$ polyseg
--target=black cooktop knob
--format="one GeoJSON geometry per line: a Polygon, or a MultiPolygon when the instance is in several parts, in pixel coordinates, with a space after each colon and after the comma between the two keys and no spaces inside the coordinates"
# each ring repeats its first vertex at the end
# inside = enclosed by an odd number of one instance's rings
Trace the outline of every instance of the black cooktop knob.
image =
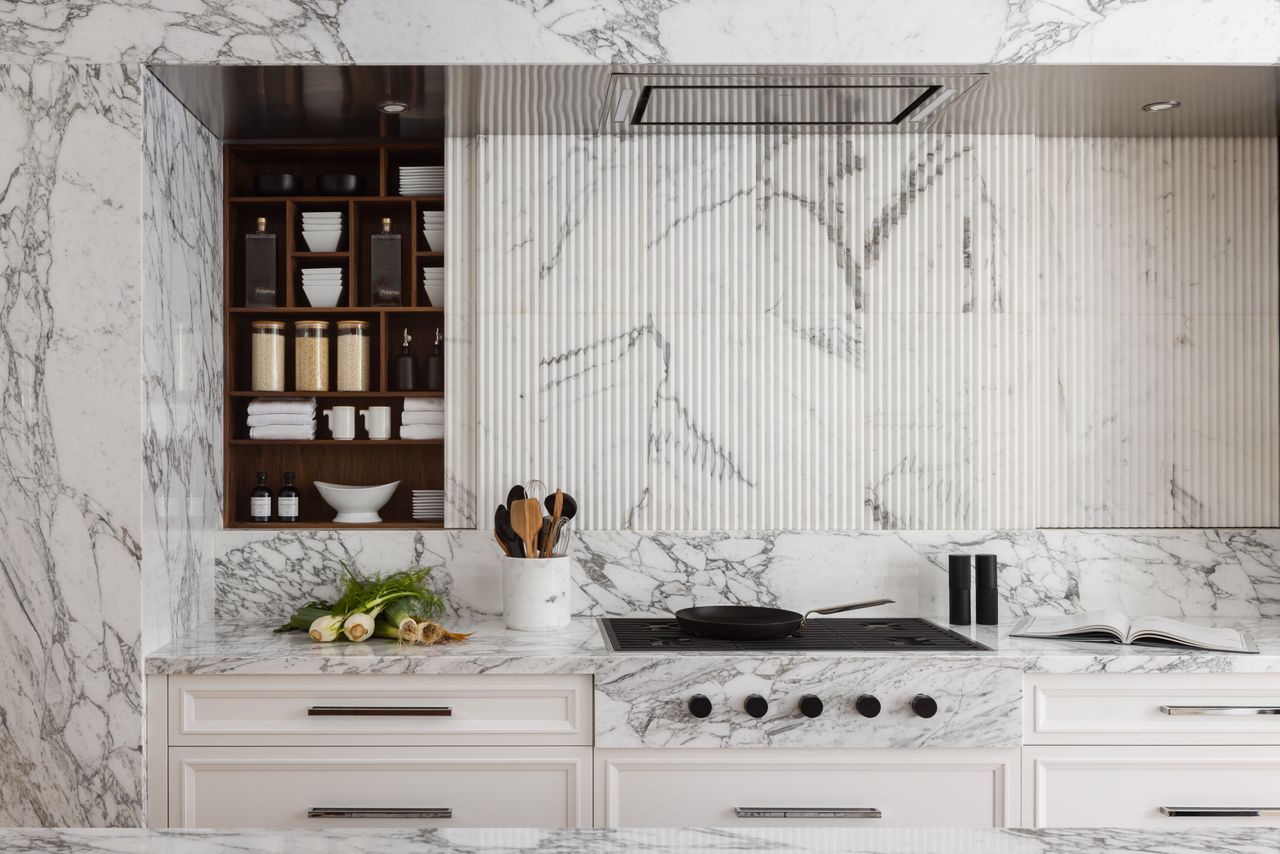
{"type": "Polygon", "coordinates": [[[868,694],[863,694],[858,697],[855,702],[855,709],[863,716],[869,718],[877,717],[881,711],[881,704],[876,696],[868,694]]]}
{"type": "Polygon", "coordinates": [[[822,700],[816,695],[809,694],[802,696],[799,702],[799,708],[802,714],[809,718],[816,718],[821,715],[824,708],[822,700]]]}
{"type": "Polygon", "coordinates": [[[747,713],[754,718],[762,718],[768,711],[768,703],[766,699],[760,695],[756,694],[751,694],[745,699],[744,707],[747,713]]]}
{"type": "Polygon", "coordinates": [[[920,717],[925,718],[931,718],[937,713],[938,707],[937,702],[930,696],[923,694],[918,694],[912,699],[910,704],[914,713],[920,717]]]}
{"type": "Polygon", "coordinates": [[[705,695],[697,694],[688,699],[688,707],[690,714],[697,718],[705,718],[709,716],[712,710],[712,703],[705,695]]]}

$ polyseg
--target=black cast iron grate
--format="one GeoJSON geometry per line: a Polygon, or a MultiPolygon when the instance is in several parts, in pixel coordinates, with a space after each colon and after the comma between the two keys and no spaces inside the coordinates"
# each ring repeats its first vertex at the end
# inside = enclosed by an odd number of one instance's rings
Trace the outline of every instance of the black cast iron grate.
{"type": "Polygon", "coordinates": [[[779,652],[834,651],[879,652],[906,650],[961,651],[981,650],[989,652],[989,647],[920,618],[830,618],[809,620],[798,633],[781,639],[750,641],[734,641],[696,637],[685,634],[674,619],[648,618],[600,618],[607,642],[616,652],[647,652],[668,650],[742,652],[779,652]]]}

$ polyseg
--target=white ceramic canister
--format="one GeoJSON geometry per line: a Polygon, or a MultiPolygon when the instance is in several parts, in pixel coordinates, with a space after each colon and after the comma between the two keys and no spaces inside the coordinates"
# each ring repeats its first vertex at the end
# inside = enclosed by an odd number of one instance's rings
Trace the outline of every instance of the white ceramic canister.
{"type": "Polygon", "coordinates": [[[502,560],[503,574],[503,609],[505,624],[509,629],[524,631],[542,631],[563,629],[569,625],[571,616],[570,588],[572,557],[524,559],[503,556],[502,560]]]}

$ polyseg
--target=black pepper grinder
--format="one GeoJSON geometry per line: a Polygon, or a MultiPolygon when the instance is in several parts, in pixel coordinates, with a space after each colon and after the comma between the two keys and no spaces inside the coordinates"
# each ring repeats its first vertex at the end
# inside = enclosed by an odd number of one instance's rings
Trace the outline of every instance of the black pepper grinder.
{"type": "Polygon", "coordinates": [[[402,353],[396,358],[396,365],[397,389],[403,391],[411,391],[416,389],[416,361],[410,351],[410,343],[412,338],[407,328],[403,332],[402,353]]]}
{"type": "Polygon", "coordinates": [[[998,561],[996,555],[980,554],[975,556],[976,590],[976,622],[980,625],[998,625],[999,621],[998,593],[997,588],[998,561]]]}
{"type": "Polygon", "coordinates": [[[441,345],[443,340],[443,334],[437,327],[432,354],[426,359],[426,389],[430,391],[442,391],[444,384],[444,365],[441,345]]]}
{"type": "Polygon", "coordinates": [[[966,555],[951,555],[948,560],[949,592],[950,596],[949,619],[950,624],[966,626],[971,624],[971,556],[966,555]]]}

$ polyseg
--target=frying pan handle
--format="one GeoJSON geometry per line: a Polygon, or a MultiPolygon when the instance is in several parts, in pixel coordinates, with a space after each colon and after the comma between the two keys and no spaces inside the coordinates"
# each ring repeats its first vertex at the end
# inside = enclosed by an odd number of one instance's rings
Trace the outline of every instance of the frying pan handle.
{"type": "Polygon", "coordinates": [[[840,613],[855,610],[880,606],[887,604],[893,604],[895,600],[889,599],[879,599],[853,603],[810,610],[804,615],[805,619],[812,614],[827,615],[840,613]]]}

